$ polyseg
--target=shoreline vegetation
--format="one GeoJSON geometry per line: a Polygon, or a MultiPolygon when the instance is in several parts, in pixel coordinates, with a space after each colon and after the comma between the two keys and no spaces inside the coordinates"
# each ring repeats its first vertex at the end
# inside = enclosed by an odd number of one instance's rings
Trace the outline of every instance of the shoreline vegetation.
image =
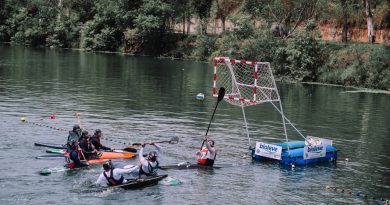
{"type": "MultiPolygon", "coordinates": [[[[142,0],[55,0],[51,1],[37,0],[30,1],[18,0],[0,0],[0,42],[7,42],[35,47],[54,47],[92,52],[113,53],[124,55],[151,56],[161,58],[204,61],[210,62],[216,56],[226,56],[236,59],[245,59],[249,61],[270,61],[275,77],[282,81],[341,85],[390,91],[390,44],[375,44],[375,29],[386,29],[390,27],[390,7],[387,0],[370,1],[338,0],[340,1],[312,0],[282,1],[274,0],[195,0],[188,1],[172,0],[156,0],[152,1],[142,0]],[[323,23],[339,25],[342,29],[342,42],[322,41],[323,23]],[[368,43],[356,43],[348,41],[349,31],[354,28],[364,28],[368,31],[367,38],[368,43]],[[228,21],[230,26],[226,26],[228,21]]],[[[383,34],[380,38],[385,40],[389,38],[388,34],[383,34]]]]}

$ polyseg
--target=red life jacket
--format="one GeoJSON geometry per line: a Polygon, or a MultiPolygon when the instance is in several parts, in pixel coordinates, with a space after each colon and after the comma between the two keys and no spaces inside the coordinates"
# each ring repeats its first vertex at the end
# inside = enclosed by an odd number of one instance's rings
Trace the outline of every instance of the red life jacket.
{"type": "Polygon", "coordinates": [[[200,149],[200,156],[198,157],[197,164],[201,165],[205,165],[207,161],[208,157],[208,152],[209,152],[207,148],[205,147],[203,147],[201,151],[200,149]]]}
{"type": "MultiPolygon", "coordinates": [[[[64,154],[65,160],[65,166],[69,168],[73,168],[75,167],[75,163],[74,162],[70,157],[70,154],[67,150],[64,154]]],[[[78,156],[80,157],[80,150],[76,151],[78,152],[78,156]]]]}

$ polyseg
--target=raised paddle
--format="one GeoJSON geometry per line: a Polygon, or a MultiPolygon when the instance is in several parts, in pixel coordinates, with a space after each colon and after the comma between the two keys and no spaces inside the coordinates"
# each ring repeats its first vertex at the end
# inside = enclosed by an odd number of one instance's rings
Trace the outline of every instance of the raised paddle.
{"type": "Polygon", "coordinates": [[[118,150],[123,150],[124,151],[133,153],[137,153],[138,150],[136,148],[130,147],[124,147],[126,148],[118,149],[111,149],[115,152],[118,150]]]}
{"type": "MultiPolygon", "coordinates": [[[[225,92],[225,88],[223,87],[221,87],[218,92],[218,97],[217,102],[214,109],[213,113],[208,126],[205,136],[207,136],[212,121],[218,105],[221,100],[222,102],[223,97],[224,99],[225,92]]],[[[201,151],[204,144],[205,140],[204,139],[200,148],[201,151]]]]}
{"type": "MultiPolygon", "coordinates": [[[[177,144],[179,141],[179,137],[175,136],[173,137],[168,141],[158,141],[153,143],[162,143],[177,144]]],[[[139,145],[144,144],[142,143],[134,143],[131,145],[136,146],[141,146],[139,145]]],[[[146,144],[151,144],[149,143],[145,143],[146,144]]]]}

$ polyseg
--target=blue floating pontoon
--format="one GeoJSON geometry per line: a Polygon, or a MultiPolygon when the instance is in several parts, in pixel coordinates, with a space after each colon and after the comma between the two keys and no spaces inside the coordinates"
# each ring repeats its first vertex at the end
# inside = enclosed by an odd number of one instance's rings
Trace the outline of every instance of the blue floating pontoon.
{"type": "MultiPolygon", "coordinates": [[[[304,165],[313,163],[326,162],[335,162],[337,159],[337,149],[331,145],[327,145],[326,148],[326,152],[325,156],[321,157],[308,159],[304,159],[303,154],[304,156],[304,150],[305,142],[303,141],[290,141],[292,142],[284,143],[271,143],[274,145],[282,147],[282,149],[280,163],[287,165],[304,165]],[[288,151],[287,146],[288,143],[290,151],[288,151]]],[[[258,155],[255,154],[255,148],[253,148],[252,150],[251,148],[252,158],[254,160],[276,160],[271,158],[258,155]]]]}

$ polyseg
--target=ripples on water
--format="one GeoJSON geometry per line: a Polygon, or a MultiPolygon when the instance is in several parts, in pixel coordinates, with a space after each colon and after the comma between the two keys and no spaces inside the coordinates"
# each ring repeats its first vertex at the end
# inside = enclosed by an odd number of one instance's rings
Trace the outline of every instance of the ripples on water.
{"type": "MultiPolygon", "coordinates": [[[[66,132],[18,122],[21,116],[26,117],[30,121],[61,128],[69,129],[78,121],[72,114],[79,112],[82,125],[91,131],[97,128],[102,129],[105,136],[126,143],[140,142],[150,140],[166,140],[173,136],[181,137],[178,145],[164,145],[166,152],[162,163],[167,164],[194,160],[194,154],[200,146],[202,137],[205,133],[214,107],[216,99],[211,97],[212,73],[211,65],[186,61],[157,60],[150,58],[87,53],[71,51],[0,46],[0,127],[2,131],[0,149],[1,192],[0,203],[37,204],[118,204],[125,203],[160,204],[359,204],[384,204],[372,197],[390,197],[390,180],[389,176],[390,152],[387,148],[389,141],[389,109],[390,96],[382,94],[358,93],[345,93],[346,88],[293,84],[279,84],[286,116],[305,134],[329,138],[340,151],[338,163],[291,168],[274,163],[258,163],[246,158],[248,145],[242,121],[241,109],[224,103],[220,103],[209,133],[216,141],[219,163],[235,163],[234,167],[209,171],[200,170],[170,171],[160,171],[181,180],[182,184],[175,186],[160,185],[133,191],[96,191],[91,186],[101,171],[100,165],[81,172],[52,174],[46,177],[37,175],[37,171],[45,167],[55,167],[62,164],[62,160],[35,160],[34,156],[43,155],[45,149],[33,146],[34,142],[40,141],[64,144],[66,132]],[[325,190],[326,184],[354,192],[366,193],[371,198],[367,199],[339,192],[329,192],[325,190]],[[195,102],[195,95],[200,92],[207,94],[205,102],[195,102]],[[48,119],[51,113],[56,113],[56,120],[48,119]]],[[[252,141],[261,140],[267,142],[284,140],[280,118],[269,104],[246,108],[252,141]]],[[[132,159],[114,161],[118,167],[137,161],[132,159]]],[[[289,128],[290,137],[298,141],[300,136],[289,128]]],[[[108,141],[107,145],[120,148],[125,145],[108,141]]]]}

